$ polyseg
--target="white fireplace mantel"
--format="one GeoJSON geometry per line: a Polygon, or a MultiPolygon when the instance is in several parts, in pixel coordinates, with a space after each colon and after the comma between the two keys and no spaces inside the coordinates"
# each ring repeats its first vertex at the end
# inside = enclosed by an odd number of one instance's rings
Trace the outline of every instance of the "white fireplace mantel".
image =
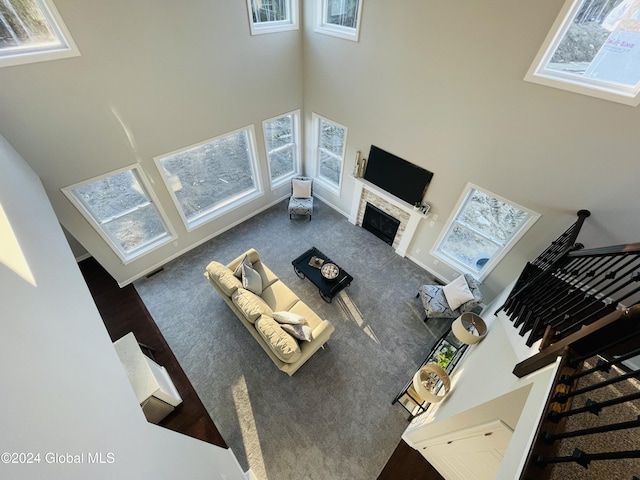
{"type": "Polygon", "coordinates": [[[415,210],[412,205],[382,189],[368,181],[361,178],[351,177],[354,179],[355,185],[349,219],[352,224],[358,225],[358,214],[362,200],[362,196],[363,190],[367,190],[384,201],[396,207],[409,214],[409,219],[395,251],[401,256],[406,256],[409,247],[420,222],[427,215],[422,214],[419,210],[415,210]]]}

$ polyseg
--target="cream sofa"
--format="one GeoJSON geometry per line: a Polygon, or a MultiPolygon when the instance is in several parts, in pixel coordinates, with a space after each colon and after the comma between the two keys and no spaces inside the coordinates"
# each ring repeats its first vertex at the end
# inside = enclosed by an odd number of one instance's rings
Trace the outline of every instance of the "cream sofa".
{"type": "Polygon", "coordinates": [[[260,259],[258,252],[254,249],[250,249],[225,266],[213,260],[206,268],[205,276],[279,369],[291,376],[319,349],[327,342],[334,330],[332,323],[322,319],[295,295],[260,259]],[[281,328],[279,324],[269,315],[275,312],[290,312],[304,317],[306,323],[312,330],[312,341],[298,340],[281,328]],[[262,292],[259,296],[243,288],[241,280],[234,275],[234,271],[243,260],[246,255],[254,270],[259,273],[262,281],[262,292]]]}

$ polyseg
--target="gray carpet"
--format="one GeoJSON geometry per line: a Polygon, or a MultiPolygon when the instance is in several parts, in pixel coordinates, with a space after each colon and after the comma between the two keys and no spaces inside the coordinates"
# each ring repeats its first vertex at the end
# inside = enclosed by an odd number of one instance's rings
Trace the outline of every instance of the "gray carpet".
{"type": "Polygon", "coordinates": [[[312,222],[304,218],[289,219],[284,201],[171,262],[157,275],[135,282],[135,286],[223,436],[245,470],[249,468],[262,480],[305,479],[375,479],[397,445],[407,424],[408,413],[399,405],[391,405],[393,398],[411,376],[450,321],[437,319],[423,323],[424,311],[415,295],[420,284],[435,282],[428,273],[409,260],[398,256],[391,247],[317,200],[312,222]],[[225,263],[251,247],[256,248],[267,266],[319,315],[333,323],[336,330],[325,349],[318,352],[292,377],[279,371],[203,276],[206,265],[213,259],[225,263]],[[353,276],[354,282],[330,304],[323,301],[311,283],[296,276],[291,265],[291,260],[312,246],[316,246],[353,276]]]}

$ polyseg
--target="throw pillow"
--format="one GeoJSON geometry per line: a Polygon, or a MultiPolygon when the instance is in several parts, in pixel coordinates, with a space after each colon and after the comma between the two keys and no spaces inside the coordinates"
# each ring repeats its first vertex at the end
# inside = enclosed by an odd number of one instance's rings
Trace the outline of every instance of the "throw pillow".
{"type": "Polygon", "coordinates": [[[270,316],[278,322],[282,324],[303,324],[307,322],[304,317],[300,315],[291,312],[285,311],[281,311],[279,312],[273,312],[270,316]]]}
{"type": "Polygon", "coordinates": [[[443,287],[443,292],[448,304],[452,310],[456,310],[463,304],[474,299],[474,297],[470,290],[465,278],[461,275],[449,284],[443,287]]]}
{"type": "Polygon", "coordinates": [[[254,269],[243,264],[242,267],[242,284],[244,288],[257,295],[261,295],[263,291],[262,280],[260,274],[254,269]]]}
{"type": "Polygon", "coordinates": [[[292,196],[298,198],[307,198],[311,196],[311,180],[305,180],[293,179],[292,181],[293,191],[292,196]]]}
{"type": "Polygon", "coordinates": [[[251,268],[252,268],[252,264],[249,260],[247,255],[246,254],[234,271],[233,274],[238,279],[242,280],[242,266],[245,265],[251,268]]]}
{"type": "Polygon", "coordinates": [[[295,324],[281,324],[281,328],[286,332],[290,333],[294,337],[306,341],[311,341],[313,337],[312,334],[312,330],[309,326],[305,325],[295,324]]]}

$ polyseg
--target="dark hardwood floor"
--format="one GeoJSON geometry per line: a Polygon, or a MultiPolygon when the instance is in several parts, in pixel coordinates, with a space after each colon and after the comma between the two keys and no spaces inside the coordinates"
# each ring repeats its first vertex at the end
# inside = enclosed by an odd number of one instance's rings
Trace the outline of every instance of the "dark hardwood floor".
{"type": "Polygon", "coordinates": [[[132,331],[138,342],[154,349],[153,355],[156,362],[166,368],[183,401],[176,409],[161,421],[159,425],[174,431],[226,448],[227,446],[186,375],[176,359],[163,336],[139,296],[132,284],[120,289],[117,283],[92,257],[78,263],[112,341],[116,340],[132,331]]]}
{"type": "MultiPolygon", "coordinates": [[[[165,367],[183,399],[183,403],[164,419],[160,425],[171,430],[226,448],[226,444],[187,377],[134,287],[130,285],[120,288],[117,283],[92,257],[78,263],[112,341],[116,340],[132,331],[138,342],[153,348],[155,361],[165,367]]],[[[377,480],[443,480],[436,470],[416,451],[401,440],[399,444],[380,474],[377,480]]]]}

